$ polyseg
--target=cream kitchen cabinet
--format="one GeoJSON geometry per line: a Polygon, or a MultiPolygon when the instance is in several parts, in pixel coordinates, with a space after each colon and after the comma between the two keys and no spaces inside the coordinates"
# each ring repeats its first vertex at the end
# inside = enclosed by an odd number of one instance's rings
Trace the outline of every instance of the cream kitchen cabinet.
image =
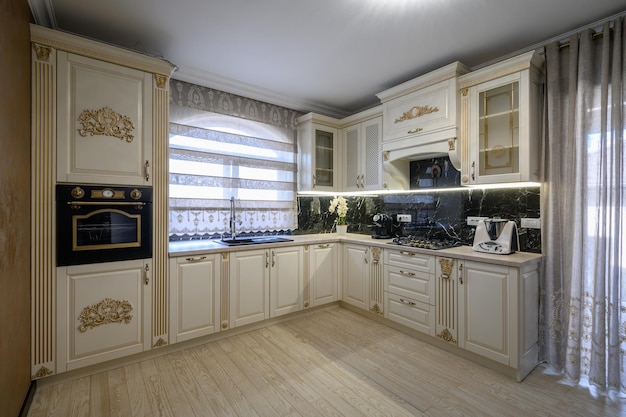
{"type": "Polygon", "coordinates": [[[458,77],[469,72],[468,68],[460,62],[455,62],[377,94],[383,104],[383,119],[384,123],[382,149],[387,161],[406,161],[418,154],[425,158],[436,155],[449,154],[454,164],[456,157],[457,117],[460,110],[460,102],[458,98],[458,77]]]}
{"type": "Polygon", "coordinates": [[[437,257],[435,264],[435,294],[436,292],[435,336],[440,339],[454,345],[458,345],[458,292],[459,270],[462,269],[462,261],[452,258],[446,257],[437,257]]]}
{"type": "Polygon", "coordinates": [[[303,309],[303,283],[304,273],[303,250],[303,246],[290,246],[286,247],[273,249],[268,250],[270,254],[270,317],[275,317],[294,312],[299,311],[303,309]]]}
{"type": "Polygon", "coordinates": [[[341,180],[341,175],[340,171],[342,154],[340,147],[339,129],[338,120],[330,117],[310,113],[298,118],[298,177],[299,191],[324,191],[328,192],[339,191],[341,180]]]}
{"type": "Polygon", "coordinates": [[[368,246],[351,243],[343,243],[342,260],[343,265],[342,278],[342,300],[349,304],[364,310],[368,310],[370,301],[370,247],[368,246]]]}
{"type": "Polygon", "coordinates": [[[313,307],[337,301],[339,296],[338,278],[339,254],[339,243],[322,243],[309,246],[309,272],[308,277],[309,281],[308,304],[304,307],[313,307]]]}
{"type": "Polygon", "coordinates": [[[220,277],[221,269],[220,254],[202,255],[170,258],[169,293],[170,343],[175,343],[210,334],[219,331],[220,321],[220,277]]]}
{"type": "Polygon", "coordinates": [[[461,180],[462,185],[539,181],[542,93],[542,77],[543,57],[533,51],[472,72],[459,78],[461,97],[461,180]]]}
{"type": "Polygon", "coordinates": [[[293,312],[303,309],[303,250],[301,246],[281,248],[239,251],[230,253],[230,294],[229,298],[230,328],[236,327],[293,312]]]}
{"type": "Polygon", "coordinates": [[[151,349],[151,322],[152,263],[150,259],[61,267],[57,268],[57,302],[56,306],[57,348],[57,373],[63,372],[141,352],[151,349]]]}
{"type": "Polygon", "coordinates": [[[459,313],[458,346],[469,351],[509,367],[513,369],[519,382],[538,364],[538,319],[539,263],[535,263],[519,268],[465,260],[461,265],[458,282],[458,307],[459,313]]]}
{"type": "Polygon", "coordinates": [[[385,317],[393,321],[429,335],[435,336],[435,282],[434,278],[435,266],[435,256],[400,250],[386,250],[385,255],[385,283],[384,283],[386,303],[385,317]]]}
{"type": "Polygon", "coordinates": [[[57,182],[112,184],[151,185],[152,151],[152,101],[153,77],[150,73],[59,50],[57,54],[57,182]]]}
{"type": "MultiPolygon", "coordinates": [[[[343,137],[343,152],[345,156],[344,173],[344,182],[343,191],[350,191],[378,190],[383,188],[382,183],[382,116],[378,116],[373,118],[347,126],[342,129],[343,137]]],[[[374,114],[381,112],[380,108],[374,109],[374,114]]]]}

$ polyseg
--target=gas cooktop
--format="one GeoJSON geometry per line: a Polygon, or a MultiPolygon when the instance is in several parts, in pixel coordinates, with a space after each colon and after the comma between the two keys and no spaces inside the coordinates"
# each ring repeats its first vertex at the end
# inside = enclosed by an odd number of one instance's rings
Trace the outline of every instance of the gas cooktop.
{"type": "Polygon", "coordinates": [[[425,237],[421,236],[417,236],[409,235],[410,236],[395,237],[389,244],[412,247],[428,249],[435,250],[444,249],[459,246],[459,243],[453,240],[430,238],[425,237]]]}

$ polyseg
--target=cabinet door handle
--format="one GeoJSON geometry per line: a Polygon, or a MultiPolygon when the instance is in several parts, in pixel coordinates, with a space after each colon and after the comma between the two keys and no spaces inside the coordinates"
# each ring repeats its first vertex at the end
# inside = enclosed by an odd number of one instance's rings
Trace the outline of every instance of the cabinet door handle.
{"type": "Polygon", "coordinates": [[[365,249],[364,252],[364,263],[367,264],[368,264],[368,249],[365,249]]]}
{"type": "Polygon", "coordinates": [[[269,266],[269,253],[270,252],[266,251],[266,263],[265,267],[268,268],[269,266]]]}
{"type": "Polygon", "coordinates": [[[275,252],[276,251],[272,250],[272,267],[276,266],[275,265],[275,252]]]}
{"type": "Polygon", "coordinates": [[[417,304],[414,302],[405,300],[401,298],[398,300],[403,303],[411,306],[415,306],[417,304]]]}
{"type": "Polygon", "coordinates": [[[150,165],[148,160],[146,160],[144,166],[145,176],[145,180],[148,181],[149,181],[150,177],[150,165]]]}
{"type": "Polygon", "coordinates": [[[145,285],[149,285],[150,278],[150,274],[149,265],[147,264],[145,264],[144,271],[144,281],[145,285]]]}
{"type": "Polygon", "coordinates": [[[316,175],[312,175],[312,187],[315,188],[316,184],[316,175]]]}
{"type": "Polygon", "coordinates": [[[472,167],[472,171],[471,176],[473,182],[475,179],[475,161],[473,161],[471,167],[472,167]]]}
{"type": "Polygon", "coordinates": [[[459,283],[462,284],[463,284],[463,264],[460,264],[459,267],[459,283]]]}
{"type": "Polygon", "coordinates": [[[414,256],[415,254],[415,253],[403,251],[400,251],[401,256],[402,255],[409,256],[414,256]]]}
{"type": "Polygon", "coordinates": [[[411,277],[415,277],[416,275],[416,274],[412,272],[408,272],[403,270],[399,270],[400,274],[405,275],[411,277]]]}
{"type": "Polygon", "coordinates": [[[422,128],[417,128],[410,130],[406,133],[408,134],[412,134],[420,132],[424,129],[422,128]]]}
{"type": "Polygon", "coordinates": [[[200,257],[190,257],[186,258],[187,261],[192,262],[197,262],[202,261],[206,259],[206,256],[202,256],[200,257]]]}
{"type": "Polygon", "coordinates": [[[326,248],[330,247],[330,244],[320,244],[319,243],[318,248],[326,248]]]}

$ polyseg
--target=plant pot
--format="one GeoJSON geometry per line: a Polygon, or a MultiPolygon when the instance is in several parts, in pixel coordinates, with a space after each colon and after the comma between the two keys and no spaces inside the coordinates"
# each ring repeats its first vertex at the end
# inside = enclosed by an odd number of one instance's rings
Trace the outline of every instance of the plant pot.
{"type": "Polygon", "coordinates": [[[336,228],[337,234],[341,235],[345,235],[347,232],[347,225],[337,225],[336,228]]]}

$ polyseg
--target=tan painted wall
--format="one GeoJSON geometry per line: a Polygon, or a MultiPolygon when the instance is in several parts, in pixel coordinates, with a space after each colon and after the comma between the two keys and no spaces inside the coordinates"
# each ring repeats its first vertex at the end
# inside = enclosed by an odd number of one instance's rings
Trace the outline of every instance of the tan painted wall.
{"type": "Polygon", "coordinates": [[[27,0],[0,0],[0,415],[10,417],[18,415],[30,385],[30,55],[29,26],[31,15],[27,0]]]}

